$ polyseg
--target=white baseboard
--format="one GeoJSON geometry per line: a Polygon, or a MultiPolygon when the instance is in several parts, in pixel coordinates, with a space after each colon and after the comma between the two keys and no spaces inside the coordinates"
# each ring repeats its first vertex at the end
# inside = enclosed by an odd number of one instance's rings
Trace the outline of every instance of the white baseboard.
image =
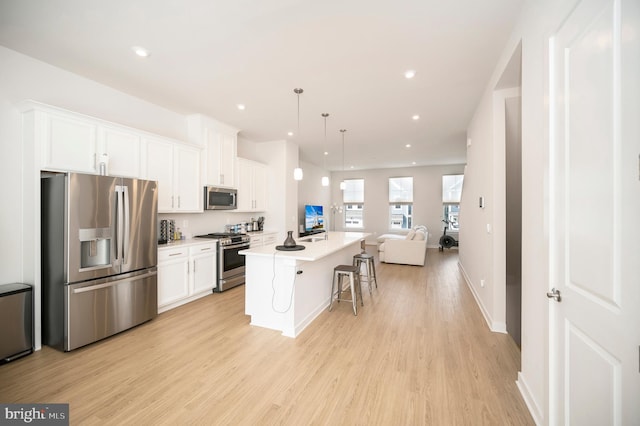
{"type": "Polygon", "coordinates": [[[506,323],[502,322],[494,321],[486,308],[482,302],[474,287],[471,283],[471,281],[462,264],[458,261],[458,265],[461,271],[467,285],[475,299],[488,326],[491,331],[506,334],[507,332],[506,327],[506,323]]]}
{"type": "Polygon", "coordinates": [[[535,400],[528,386],[524,377],[521,372],[518,372],[518,379],[516,380],[516,384],[525,402],[534,421],[536,425],[540,426],[543,425],[544,414],[535,400]]]}

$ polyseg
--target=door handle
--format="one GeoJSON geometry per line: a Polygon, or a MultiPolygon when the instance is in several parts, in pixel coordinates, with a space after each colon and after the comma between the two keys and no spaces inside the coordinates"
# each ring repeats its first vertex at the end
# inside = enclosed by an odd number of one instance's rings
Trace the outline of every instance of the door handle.
{"type": "Polygon", "coordinates": [[[75,294],[93,291],[104,288],[113,287],[126,282],[132,282],[147,278],[153,276],[157,275],[157,271],[153,271],[144,274],[108,282],[102,284],[98,284],[86,287],[76,288],[71,291],[75,294]]]}
{"type": "Polygon", "coordinates": [[[554,288],[552,288],[551,291],[546,293],[546,296],[551,299],[553,299],[557,302],[561,302],[562,299],[560,291],[554,288]]]}

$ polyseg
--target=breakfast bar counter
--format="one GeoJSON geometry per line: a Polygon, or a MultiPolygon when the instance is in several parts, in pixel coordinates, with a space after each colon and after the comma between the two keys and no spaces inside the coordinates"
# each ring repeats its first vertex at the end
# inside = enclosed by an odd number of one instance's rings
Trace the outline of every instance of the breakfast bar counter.
{"type": "Polygon", "coordinates": [[[306,248],[299,251],[280,251],[275,249],[277,244],[244,250],[238,253],[246,256],[245,313],[251,317],[251,324],[281,331],[284,336],[296,337],[329,305],[334,266],[342,264],[352,265],[354,255],[361,252],[361,242],[370,234],[355,232],[330,232],[326,234],[317,234],[296,240],[297,244],[306,248]]]}

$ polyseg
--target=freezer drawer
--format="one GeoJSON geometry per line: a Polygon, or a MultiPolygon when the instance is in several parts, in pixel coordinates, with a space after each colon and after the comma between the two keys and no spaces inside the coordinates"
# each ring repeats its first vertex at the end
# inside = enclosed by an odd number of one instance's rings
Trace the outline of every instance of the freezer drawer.
{"type": "Polygon", "coordinates": [[[0,363],[8,362],[14,359],[33,352],[33,305],[32,286],[25,284],[13,283],[15,284],[8,284],[0,285],[0,363]]]}
{"type": "Polygon", "coordinates": [[[157,276],[156,267],[140,272],[119,275],[114,277],[75,284],[68,285],[65,296],[65,305],[67,309],[65,341],[64,350],[69,351],[110,336],[157,317],[157,276]]]}

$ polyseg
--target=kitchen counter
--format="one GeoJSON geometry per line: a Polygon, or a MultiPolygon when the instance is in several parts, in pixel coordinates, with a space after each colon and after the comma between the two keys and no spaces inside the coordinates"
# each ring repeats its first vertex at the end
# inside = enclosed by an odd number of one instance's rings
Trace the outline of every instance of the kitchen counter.
{"type": "Polygon", "coordinates": [[[352,264],[353,255],[361,252],[360,243],[370,234],[354,232],[329,232],[326,241],[323,234],[300,238],[295,242],[306,247],[302,251],[279,251],[275,249],[276,244],[244,250],[239,253],[246,256],[245,313],[251,316],[251,324],[281,331],[284,336],[296,337],[325,309],[329,307],[332,280],[334,267],[341,264],[352,264]]]}
{"type": "Polygon", "coordinates": [[[174,248],[182,247],[186,247],[199,244],[206,244],[218,241],[217,239],[209,238],[188,238],[190,239],[179,240],[173,241],[169,243],[163,244],[157,244],[158,250],[174,248]]]}
{"type": "Polygon", "coordinates": [[[305,261],[316,261],[332,254],[358,242],[358,244],[370,234],[357,232],[328,232],[326,240],[324,233],[317,234],[297,239],[295,244],[305,246],[305,250],[295,251],[280,251],[275,249],[275,245],[282,245],[280,243],[262,247],[252,248],[239,252],[239,254],[251,256],[260,256],[272,258],[282,258],[305,261]]]}

